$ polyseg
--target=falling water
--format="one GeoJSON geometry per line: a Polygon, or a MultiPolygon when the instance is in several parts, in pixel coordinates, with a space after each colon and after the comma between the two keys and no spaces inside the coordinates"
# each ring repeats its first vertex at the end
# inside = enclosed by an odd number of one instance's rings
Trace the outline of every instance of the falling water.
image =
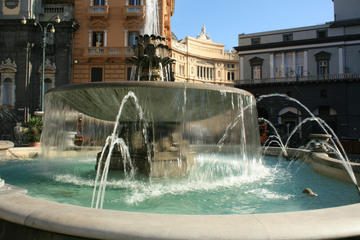
{"type": "Polygon", "coordinates": [[[149,71],[148,76],[149,74],[148,79],[150,81],[151,81],[152,75],[152,61],[149,61],[149,71]]]}
{"type": "Polygon", "coordinates": [[[153,34],[157,36],[160,35],[159,24],[159,13],[158,0],[146,0],[146,16],[145,21],[144,34],[152,35],[153,34]]]}
{"type": "Polygon", "coordinates": [[[44,136],[43,143],[53,149],[61,144],[67,133],[76,131],[78,116],[82,115],[82,131],[84,139],[82,146],[74,146],[77,154],[83,154],[94,160],[98,157],[96,175],[90,183],[92,187],[90,195],[91,207],[96,208],[106,208],[110,195],[108,187],[114,182],[110,178],[113,161],[110,157],[112,151],[116,151],[124,166],[119,166],[124,172],[125,177],[121,180],[130,184],[139,182],[137,177],[142,175],[141,165],[135,164],[138,160],[146,163],[146,172],[150,164],[150,171],[145,173],[149,177],[146,181],[150,190],[158,183],[157,177],[163,177],[168,178],[182,176],[183,183],[179,184],[179,189],[186,183],[189,187],[201,188],[205,185],[220,187],[240,179],[257,179],[261,175],[257,170],[266,172],[266,167],[251,160],[260,158],[260,142],[258,136],[256,107],[254,98],[241,91],[208,86],[204,89],[199,89],[197,85],[187,84],[171,84],[166,88],[162,87],[168,83],[143,82],[131,82],[115,84],[89,84],[82,86],[55,89],[49,92],[46,97],[46,107],[44,136]],[[172,168],[164,169],[159,169],[161,158],[170,156],[165,159],[182,171],[183,175],[171,175],[172,168]],[[136,153],[134,134],[142,140],[140,154],[136,153]],[[223,147],[219,154],[217,143],[225,135],[222,141],[223,147]],[[170,148],[161,141],[167,138],[165,144],[170,144],[170,148]],[[227,157],[223,158],[217,156],[222,154],[227,157]],[[89,149],[93,153],[87,153],[89,149]]]}
{"type": "Polygon", "coordinates": [[[137,69],[137,81],[140,81],[140,78],[142,70],[142,65],[140,64],[137,69]]]}
{"type": "Polygon", "coordinates": [[[167,65],[166,68],[166,81],[170,81],[171,79],[170,71],[171,73],[170,65],[167,65]]]}
{"type": "Polygon", "coordinates": [[[92,202],[91,206],[93,207],[95,199],[96,191],[100,174],[100,170],[103,164],[102,162],[103,160],[105,151],[108,150],[108,154],[103,168],[103,173],[102,173],[98,191],[97,193],[96,208],[102,208],[104,200],[107,181],[110,163],[112,154],[116,145],[120,150],[121,154],[123,158],[124,170],[126,174],[126,164],[129,163],[131,171],[130,177],[133,177],[135,173],[135,170],[131,160],[128,148],[125,143],[124,140],[118,137],[119,133],[120,118],[121,118],[124,106],[128,101],[131,97],[135,103],[136,108],[138,112],[140,122],[144,122],[143,134],[147,147],[148,161],[151,166],[151,150],[148,141],[147,129],[147,125],[144,121],[143,111],[141,107],[138,102],[136,95],[131,91],[126,95],[123,99],[119,108],[118,114],[116,118],[115,124],[112,135],[107,138],[106,142],[100,157],[98,164],[97,174],[95,180],[92,202]]]}
{"type": "Polygon", "coordinates": [[[133,80],[131,81],[135,80],[136,77],[137,67],[138,66],[134,65],[131,67],[131,71],[130,80],[133,80]]]}
{"type": "Polygon", "coordinates": [[[160,78],[163,83],[164,80],[164,75],[162,63],[160,62],[159,64],[160,78]]]}
{"type": "Polygon", "coordinates": [[[246,111],[249,107],[253,106],[250,104],[246,105],[245,106],[243,101],[242,101],[240,96],[238,97],[238,101],[239,111],[240,111],[237,115],[232,121],[226,128],[225,132],[222,137],[218,142],[217,145],[219,148],[220,150],[224,145],[225,141],[227,138],[230,132],[238,123],[243,121],[243,117],[244,111],[246,111]]]}

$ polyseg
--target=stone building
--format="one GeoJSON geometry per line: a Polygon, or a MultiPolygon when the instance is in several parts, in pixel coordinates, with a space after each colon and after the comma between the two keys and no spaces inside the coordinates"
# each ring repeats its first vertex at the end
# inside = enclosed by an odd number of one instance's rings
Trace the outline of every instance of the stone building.
{"type": "Polygon", "coordinates": [[[195,38],[189,36],[180,41],[173,35],[171,47],[172,47],[172,58],[176,60],[175,66],[173,68],[175,79],[175,81],[182,82],[205,83],[214,83],[216,84],[233,86],[236,80],[239,80],[239,58],[235,53],[224,50],[224,44],[213,42],[210,37],[206,32],[205,26],[203,26],[200,34],[195,38]]]}
{"type": "MultiPolygon", "coordinates": [[[[319,25],[249,34],[239,34],[239,45],[236,49],[239,55],[240,80],[236,82],[236,86],[250,91],[257,96],[273,93],[282,93],[297,99],[303,103],[316,115],[327,121],[343,141],[357,141],[360,137],[360,109],[358,105],[360,98],[359,94],[360,88],[360,10],[360,0],[333,0],[335,12],[334,21],[319,25]]],[[[275,122],[282,130],[283,134],[287,135],[292,128],[308,116],[305,110],[297,105],[279,98],[269,98],[258,104],[260,115],[275,122]]],[[[298,134],[307,134],[302,128],[298,134]]],[[[316,131],[312,128],[308,131],[316,131]]]]}
{"type": "MultiPolygon", "coordinates": [[[[133,51],[132,46],[136,44],[136,37],[140,34],[144,34],[143,30],[145,25],[146,9],[146,0],[76,0],[75,3],[74,15],[80,26],[79,30],[74,34],[73,57],[73,70],[72,83],[81,83],[103,81],[125,81],[130,80],[131,66],[126,63],[126,58],[133,55],[133,51]]],[[[171,28],[170,19],[174,11],[174,0],[158,0],[159,10],[158,16],[159,28],[159,34],[166,38],[169,45],[171,38],[171,28]]]]}
{"type": "Polygon", "coordinates": [[[28,119],[34,112],[41,110],[42,63],[43,45],[43,32],[40,25],[44,27],[50,22],[54,23],[55,33],[50,32],[51,26],[47,27],[46,50],[45,61],[44,86],[45,90],[55,87],[70,83],[71,69],[71,61],[72,35],[75,29],[72,12],[73,6],[73,1],[69,0],[46,0],[42,1],[38,0],[2,0],[0,6],[0,119],[1,123],[0,130],[0,139],[13,139],[13,128],[16,122],[21,122],[28,119]],[[61,23],[55,24],[54,20],[57,16],[61,18],[61,23]],[[40,23],[35,26],[35,21],[40,23]]]}

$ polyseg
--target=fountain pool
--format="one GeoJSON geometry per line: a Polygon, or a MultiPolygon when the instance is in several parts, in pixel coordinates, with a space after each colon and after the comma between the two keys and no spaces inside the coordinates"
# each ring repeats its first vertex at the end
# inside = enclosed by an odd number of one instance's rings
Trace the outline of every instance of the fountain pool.
{"type": "MultiPolygon", "coordinates": [[[[126,179],[123,173],[113,172],[109,177],[104,209],[110,209],[124,211],[169,214],[180,214],[203,215],[215,214],[219,215],[273,213],[319,209],[346,205],[358,202],[358,196],[352,185],[318,175],[307,165],[299,161],[291,164],[287,161],[273,157],[266,157],[263,165],[256,165],[246,166],[237,158],[240,156],[218,156],[209,154],[196,156],[196,165],[186,177],[152,179],[151,181],[143,175],[135,179],[126,179]],[[301,192],[308,186],[320,197],[309,197],[301,192]],[[231,171],[230,176],[223,173],[231,171]]],[[[91,197],[94,185],[95,174],[94,169],[95,159],[69,159],[65,161],[54,159],[50,161],[27,161],[7,162],[0,164],[0,176],[5,179],[7,183],[26,189],[29,196],[67,204],[89,207],[91,203],[91,197]]]]}

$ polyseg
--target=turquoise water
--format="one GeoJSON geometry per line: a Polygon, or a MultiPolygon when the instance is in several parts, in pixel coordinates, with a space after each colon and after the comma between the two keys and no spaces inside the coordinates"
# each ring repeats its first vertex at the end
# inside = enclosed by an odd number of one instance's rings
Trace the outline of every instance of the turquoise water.
{"type": "MultiPolygon", "coordinates": [[[[105,197],[104,208],[126,211],[178,214],[242,214],[271,213],[306,210],[325,208],[351,204],[359,202],[359,197],[353,185],[324,177],[315,173],[305,164],[298,161],[291,162],[268,157],[263,160],[263,164],[253,163],[241,160],[236,156],[198,155],[196,159],[196,166],[190,171],[189,176],[181,178],[154,179],[150,180],[140,176],[135,179],[126,179],[121,172],[110,172],[105,197]],[[302,193],[303,189],[309,187],[320,196],[312,198],[302,193]]],[[[28,161],[12,161],[0,163],[0,176],[6,183],[27,189],[30,196],[68,204],[90,207],[91,203],[95,174],[95,158],[85,159],[42,160],[28,161]]]]}

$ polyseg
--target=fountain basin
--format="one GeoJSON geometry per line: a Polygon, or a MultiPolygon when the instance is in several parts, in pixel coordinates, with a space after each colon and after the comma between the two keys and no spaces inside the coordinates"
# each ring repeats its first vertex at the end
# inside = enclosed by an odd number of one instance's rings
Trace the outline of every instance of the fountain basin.
{"type": "Polygon", "coordinates": [[[19,225],[26,228],[22,233],[26,232],[27,236],[36,235],[40,239],[49,239],[49,236],[60,235],[71,236],[75,239],[173,239],[328,239],[360,236],[360,204],[319,210],[272,214],[246,215],[223,215],[219,216],[213,215],[171,215],[136,213],[92,209],[56,203],[30,197],[22,194],[2,193],[0,197],[0,217],[11,224],[4,234],[17,234],[10,230],[19,229],[19,225]]]}
{"type": "MultiPolygon", "coordinates": [[[[241,151],[247,155],[258,156],[260,144],[258,136],[257,115],[255,99],[250,93],[240,89],[206,84],[199,84],[160,82],[135,82],[100,83],[91,83],[76,85],[70,85],[51,90],[46,94],[45,103],[45,110],[44,130],[42,134],[42,142],[45,147],[62,147],[68,140],[69,133],[76,132],[76,116],[81,116],[83,122],[88,122],[82,128],[82,134],[92,145],[103,146],[109,151],[105,143],[108,136],[116,137],[126,145],[135,167],[141,173],[151,177],[184,176],[193,164],[193,154],[188,150],[190,145],[194,143],[198,144],[227,145],[234,146],[233,152],[241,151]],[[115,133],[107,130],[116,128],[115,133]]],[[[115,170],[122,170],[127,168],[127,160],[123,160],[123,154],[119,150],[117,155],[112,153],[110,169],[115,170]]],[[[99,152],[98,161],[103,161],[108,156],[106,152],[102,160],[99,152]]],[[[67,147],[74,147],[67,143],[67,147]]]]}

